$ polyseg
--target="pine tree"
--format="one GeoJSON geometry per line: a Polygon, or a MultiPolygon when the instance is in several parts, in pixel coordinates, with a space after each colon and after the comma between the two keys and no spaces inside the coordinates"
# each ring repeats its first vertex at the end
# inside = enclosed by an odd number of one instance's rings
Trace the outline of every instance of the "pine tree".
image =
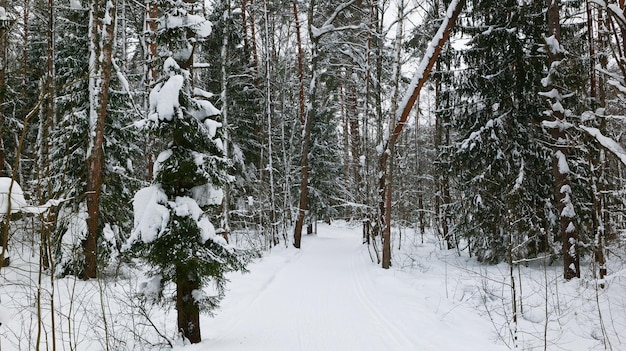
{"type": "Polygon", "coordinates": [[[232,179],[229,173],[232,163],[224,155],[223,144],[218,130],[221,124],[215,120],[219,112],[209,101],[196,98],[192,95],[191,76],[189,70],[192,66],[194,43],[210,34],[210,23],[202,16],[196,15],[202,3],[193,1],[174,4],[167,1],[158,1],[154,3],[160,10],[158,35],[159,49],[164,55],[162,79],[153,89],[150,95],[150,114],[141,123],[153,136],[165,142],[166,148],[156,159],[152,185],[137,191],[134,199],[135,229],[129,241],[133,246],[135,253],[149,265],[151,275],[158,276],[162,284],[174,283],[176,287],[176,307],[178,315],[178,331],[193,344],[201,341],[199,318],[200,311],[210,311],[216,307],[224,292],[225,272],[245,269],[246,259],[241,252],[228,245],[224,238],[218,235],[207,211],[213,206],[221,204],[223,194],[221,187],[232,179]],[[209,282],[215,283],[217,295],[209,296],[200,290],[209,282]]]}

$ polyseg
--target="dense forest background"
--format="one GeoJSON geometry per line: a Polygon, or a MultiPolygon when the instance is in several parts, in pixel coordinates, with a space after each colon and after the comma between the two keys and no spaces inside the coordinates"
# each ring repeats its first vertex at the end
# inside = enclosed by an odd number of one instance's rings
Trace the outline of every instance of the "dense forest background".
{"type": "MultiPolygon", "coordinates": [[[[564,279],[581,277],[580,259],[594,261],[594,277],[601,283],[608,271],[606,255],[623,244],[625,219],[623,132],[626,107],[626,23],[624,2],[581,1],[423,1],[311,0],[307,1],[83,0],[0,0],[0,174],[20,184],[30,204],[48,204],[49,210],[37,215],[3,215],[2,258],[9,257],[12,240],[30,240],[44,270],[54,276],[75,275],[86,279],[115,274],[136,255],[154,254],[127,248],[137,223],[132,209],[136,192],[156,182],[167,185],[168,179],[196,179],[188,172],[166,176],[159,169],[160,151],[177,143],[177,133],[167,134],[164,127],[146,128],[146,121],[155,121],[155,94],[174,74],[186,78],[175,108],[207,112],[210,104],[221,111],[206,115],[215,120],[219,144],[203,145],[225,159],[212,165],[220,170],[205,176],[222,190],[221,202],[202,204],[218,235],[235,245],[260,251],[279,245],[300,247],[302,231],[314,232],[317,221],[362,221],[364,243],[370,246],[373,259],[387,269],[391,263],[391,227],[413,228],[417,236],[433,229],[445,249],[466,252],[485,264],[508,262],[511,266],[546,258],[563,265],[564,279]],[[209,30],[199,18],[212,23],[209,30]]],[[[233,269],[242,269],[244,261],[234,264],[233,269]]]]}

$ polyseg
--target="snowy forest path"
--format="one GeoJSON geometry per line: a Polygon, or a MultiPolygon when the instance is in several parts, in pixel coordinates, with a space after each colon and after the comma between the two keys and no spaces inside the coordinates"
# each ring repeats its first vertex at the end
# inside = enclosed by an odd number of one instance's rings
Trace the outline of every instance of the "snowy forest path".
{"type": "MultiPolygon", "coordinates": [[[[251,274],[233,276],[221,308],[217,315],[202,322],[203,343],[185,347],[184,350],[245,351],[365,351],[369,350],[386,351],[442,350],[469,344],[455,338],[466,334],[458,330],[459,326],[450,325],[447,313],[443,317],[438,305],[430,295],[418,295],[416,287],[406,282],[416,278],[395,270],[384,270],[370,261],[366,246],[361,244],[360,231],[356,228],[320,225],[317,236],[303,237],[302,250],[279,248],[250,267],[251,274]]],[[[481,350],[500,349],[493,345],[489,335],[474,335],[480,342],[481,350]]]]}

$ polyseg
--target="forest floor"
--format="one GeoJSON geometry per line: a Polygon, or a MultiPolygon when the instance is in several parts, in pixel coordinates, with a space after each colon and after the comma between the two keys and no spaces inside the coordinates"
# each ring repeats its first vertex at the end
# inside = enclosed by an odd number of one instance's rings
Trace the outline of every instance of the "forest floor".
{"type": "Polygon", "coordinates": [[[508,264],[484,265],[455,250],[442,250],[440,241],[432,234],[421,236],[411,229],[402,231],[402,241],[395,242],[393,268],[384,270],[372,260],[368,246],[361,244],[361,227],[336,221],[331,225],[319,224],[317,235],[304,236],[301,250],[280,245],[249,266],[249,274],[231,273],[226,296],[214,316],[203,316],[201,322],[203,341],[196,345],[186,345],[175,336],[176,313],[171,304],[157,305],[138,297],[138,292],[151,283],[135,269],[124,268],[99,280],[85,281],[72,277],[50,280],[46,274],[39,274],[36,255],[29,253],[27,240],[14,248],[12,266],[0,270],[0,351],[37,350],[37,339],[42,350],[126,350],[227,351],[344,351],[501,350],[517,348],[524,350],[626,350],[626,267],[617,247],[610,257],[607,288],[598,290],[591,276],[592,262],[584,262],[584,277],[567,282],[561,278],[562,266],[537,260],[514,270],[518,323],[513,323],[511,278],[508,264]]]}

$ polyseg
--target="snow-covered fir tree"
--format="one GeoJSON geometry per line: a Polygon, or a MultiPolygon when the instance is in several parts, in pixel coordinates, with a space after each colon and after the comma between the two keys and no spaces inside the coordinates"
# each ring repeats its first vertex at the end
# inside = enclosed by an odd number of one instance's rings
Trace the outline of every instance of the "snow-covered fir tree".
{"type": "Polygon", "coordinates": [[[518,257],[528,257],[547,250],[553,239],[547,236],[552,225],[547,221],[550,204],[545,201],[551,197],[552,181],[548,172],[550,165],[549,151],[540,141],[543,134],[540,125],[543,100],[535,93],[541,85],[543,60],[540,54],[542,29],[537,13],[541,13],[543,3],[535,1],[519,4],[513,1],[487,1],[473,1],[473,24],[464,29],[472,37],[462,55],[469,68],[460,78],[456,85],[464,100],[456,110],[453,120],[458,136],[450,155],[450,165],[459,181],[458,187],[459,195],[455,207],[459,220],[456,227],[457,234],[467,239],[471,251],[481,261],[498,262],[506,258],[511,237],[518,257]]]}
{"type": "Polygon", "coordinates": [[[179,2],[157,1],[153,3],[159,10],[157,41],[164,61],[160,80],[151,92],[149,116],[138,124],[166,146],[156,159],[154,166],[154,179],[151,185],[138,191],[133,200],[135,227],[129,242],[133,250],[149,267],[149,273],[160,281],[161,286],[174,283],[178,329],[184,339],[192,343],[201,342],[199,311],[211,312],[224,294],[225,272],[244,269],[248,255],[227,243],[216,231],[207,210],[222,203],[223,192],[221,187],[232,179],[229,173],[233,163],[225,157],[219,130],[221,124],[216,120],[220,113],[209,101],[193,96],[210,96],[198,88],[192,89],[191,69],[195,43],[211,34],[211,24],[199,14],[203,3],[196,1],[179,2]],[[211,282],[216,289],[214,293],[204,292],[202,288],[211,282]]]}

